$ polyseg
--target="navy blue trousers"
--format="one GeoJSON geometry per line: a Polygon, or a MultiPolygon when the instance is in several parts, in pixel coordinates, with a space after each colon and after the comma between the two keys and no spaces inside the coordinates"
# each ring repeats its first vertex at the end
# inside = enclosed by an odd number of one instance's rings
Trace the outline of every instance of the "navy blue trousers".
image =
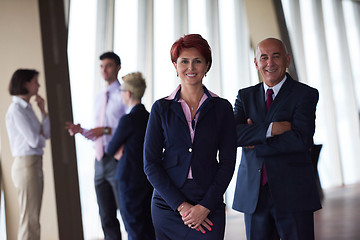
{"type": "MultiPolygon", "coordinates": [[[[154,190],[151,207],[153,223],[154,224],[156,239],[161,240],[211,240],[220,240],[224,238],[225,222],[225,204],[221,203],[217,208],[208,215],[208,218],[213,222],[212,231],[206,231],[205,235],[199,231],[190,228],[184,224],[179,213],[171,209],[163,198],[159,194],[156,190],[154,190]]],[[[184,186],[180,189],[187,198],[188,202],[194,205],[202,199],[205,193],[195,182],[194,180],[187,180],[184,186]]]]}
{"type": "Polygon", "coordinates": [[[128,240],[155,240],[155,234],[151,216],[151,200],[153,189],[149,182],[141,186],[135,187],[130,188],[126,187],[123,188],[119,186],[121,213],[126,230],[128,234],[128,240]]]}
{"type": "Polygon", "coordinates": [[[248,240],[279,240],[281,237],[281,240],[314,240],[314,227],[313,212],[311,211],[288,213],[280,212],[275,209],[268,184],[260,188],[259,198],[256,210],[253,214],[244,214],[246,229],[246,235],[248,240]]]}

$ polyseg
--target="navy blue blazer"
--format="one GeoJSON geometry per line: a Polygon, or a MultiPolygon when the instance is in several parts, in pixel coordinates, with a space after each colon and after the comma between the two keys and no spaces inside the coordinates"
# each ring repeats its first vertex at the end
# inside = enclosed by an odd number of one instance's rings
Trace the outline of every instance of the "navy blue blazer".
{"type": "Polygon", "coordinates": [[[158,100],[154,103],[151,111],[145,138],[144,153],[144,170],[150,182],[165,201],[175,211],[180,204],[187,200],[183,193],[179,190],[185,182],[191,165],[192,172],[194,181],[207,192],[202,200],[198,203],[212,211],[223,202],[223,195],[228,186],[233,174],[236,158],[236,137],[234,117],[231,104],[226,100],[219,97],[211,97],[208,91],[204,86],[205,93],[210,97],[205,101],[198,118],[193,143],[191,141],[189,127],[182,109],[181,104],[176,100],[170,100],[165,98],[158,100]]]}
{"type": "Polygon", "coordinates": [[[267,113],[266,109],[263,82],[254,86],[239,90],[234,109],[237,132],[237,144],[242,147],[242,155],[238,173],[233,205],[233,209],[249,214],[255,212],[259,194],[262,164],[265,164],[269,187],[277,210],[288,212],[316,210],[321,207],[314,176],[314,171],[310,156],[310,149],[313,143],[313,136],[315,129],[315,113],[319,95],[317,90],[294,80],[287,73],[287,78],[267,113]],[[277,136],[266,139],[266,133],[270,123],[277,121],[290,121],[293,129],[277,136]],[[253,125],[247,124],[247,118],[253,119],[253,125]],[[255,146],[255,148],[243,148],[246,146],[255,146]]]}
{"type": "Polygon", "coordinates": [[[146,186],[151,187],[143,170],[143,151],[144,139],[149,113],[145,108],[143,104],[136,104],[130,112],[131,113],[125,115],[120,119],[113,137],[108,146],[107,153],[111,155],[114,155],[120,147],[120,146],[124,144],[123,157],[118,161],[115,178],[118,180],[119,188],[123,190],[128,189],[128,190],[133,189],[145,188],[146,186]]]}

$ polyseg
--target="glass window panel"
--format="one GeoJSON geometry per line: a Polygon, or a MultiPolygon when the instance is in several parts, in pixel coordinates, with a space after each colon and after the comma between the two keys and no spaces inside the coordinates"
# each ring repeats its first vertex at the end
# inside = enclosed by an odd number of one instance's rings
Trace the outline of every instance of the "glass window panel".
{"type": "MultiPolygon", "coordinates": [[[[233,76],[239,76],[237,73],[237,57],[235,33],[234,29],[235,29],[234,5],[233,0],[219,0],[219,25],[227,27],[220,27],[220,47],[221,51],[220,53],[221,65],[222,93],[222,97],[226,98],[233,104],[235,101],[236,93],[236,89],[233,87],[238,85],[239,78],[233,76]]],[[[231,206],[232,204],[236,183],[236,177],[233,177],[227,190],[225,196],[225,201],[227,205],[231,206]]],[[[219,95],[221,93],[215,92],[219,95]]]]}
{"type": "Polygon", "coordinates": [[[322,4],[324,15],[324,25],[326,34],[327,46],[330,68],[332,89],[333,89],[334,104],[336,115],[337,130],[340,149],[340,153],[343,172],[343,179],[345,184],[354,183],[358,177],[357,178],[358,173],[353,169],[358,161],[356,148],[357,150],[358,144],[353,144],[358,142],[358,136],[354,136],[354,132],[357,132],[358,114],[354,115],[354,90],[348,86],[352,86],[351,77],[351,70],[349,67],[349,53],[347,48],[346,35],[341,35],[345,32],[341,30],[343,20],[342,20],[337,8],[337,3],[334,1],[323,1],[322,4]]]}
{"type": "MultiPolygon", "coordinates": [[[[80,0],[72,0],[70,3],[70,13],[68,45],[68,50],[69,70],[74,122],[79,123],[85,128],[90,128],[93,124],[93,106],[95,90],[94,88],[95,82],[95,74],[98,66],[95,62],[95,43],[96,9],[97,5],[95,0],[82,1],[80,0]]],[[[94,158],[94,154],[91,142],[78,135],[75,138],[78,167],[83,226],[85,239],[97,239],[103,236],[99,217],[94,185],[94,168],[93,164],[94,158]]]]}
{"type": "Polygon", "coordinates": [[[360,115],[360,69],[358,65],[358,59],[360,55],[360,32],[359,28],[360,20],[360,16],[356,14],[356,8],[360,14],[360,8],[359,4],[352,1],[342,1],[343,7],[343,12],[345,21],[347,37],[350,51],[351,65],[354,82],[354,88],[356,93],[357,105],[359,113],[360,115]]]}
{"type": "Polygon", "coordinates": [[[237,47],[238,45],[236,41],[235,30],[234,32],[235,27],[234,4],[233,0],[219,0],[219,26],[227,26],[225,27],[220,27],[220,33],[221,65],[222,93],[223,97],[228,98],[232,103],[235,101],[235,97],[234,86],[238,86],[239,78],[233,76],[240,76],[237,72],[238,67],[237,47]]]}
{"type": "Polygon", "coordinates": [[[319,100],[316,113],[316,129],[314,137],[315,144],[323,144],[323,146],[319,161],[319,172],[321,179],[322,186],[325,188],[338,184],[337,180],[341,180],[341,172],[336,172],[336,174],[328,167],[335,166],[336,161],[338,163],[337,141],[332,141],[336,135],[336,131],[329,131],[328,128],[333,129],[335,126],[333,121],[328,121],[335,116],[333,111],[327,110],[326,101],[326,96],[331,97],[331,90],[327,91],[322,91],[324,83],[331,84],[328,68],[329,64],[328,59],[327,60],[326,46],[318,46],[319,42],[318,38],[320,37],[325,44],[326,42],[325,36],[321,35],[324,31],[317,21],[320,16],[316,16],[314,12],[314,3],[308,0],[300,2],[301,12],[301,18],[302,24],[306,67],[307,71],[306,78],[308,83],[315,87],[320,91],[319,100]]]}
{"type": "Polygon", "coordinates": [[[189,12],[189,33],[196,33],[200,34],[206,39],[207,34],[206,11],[206,1],[204,0],[188,0],[189,12]]]}
{"type": "Polygon", "coordinates": [[[352,89],[353,82],[349,82],[358,73],[349,67],[355,60],[354,56],[358,57],[359,47],[359,33],[357,21],[352,6],[353,2],[349,1],[340,2],[334,1],[324,1],[320,2],[308,0],[300,1],[300,9],[301,19],[294,18],[293,11],[298,11],[290,1],[283,0],[286,20],[290,27],[289,32],[292,36],[292,44],[297,48],[301,41],[293,33],[299,31],[296,27],[302,26],[302,35],[304,42],[304,57],[303,61],[306,65],[306,81],[312,86],[316,87],[321,92],[317,111],[316,130],[314,138],[316,143],[324,144],[319,161],[319,169],[322,185],[326,188],[352,182],[356,177],[355,167],[356,169],[356,146],[359,141],[357,134],[357,129],[358,113],[354,113],[354,88],[356,93],[360,87],[356,88],[356,80],[352,89]],[[342,4],[344,16],[339,11],[338,4],[342,4]],[[344,17],[346,28],[342,28],[343,21],[342,17],[344,17]],[[349,44],[350,54],[350,60],[348,54],[347,44],[349,44]],[[345,29],[347,36],[343,34],[345,29]]]}
{"type": "Polygon", "coordinates": [[[137,60],[138,26],[138,17],[137,13],[138,5],[138,1],[118,0],[115,3],[115,12],[114,35],[114,52],[118,54],[121,60],[121,69],[119,73],[119,80],[121,80],[121,77],[131,72],[138,71],[137,60]]]}
{"type": "Polygon", "coordinates": [[[165,0],[155,0],[154,3],[154,89],[154,101],[158,99],[166,96],[170,94],[176,87],[179,83],[179,79],[176,79],[176,72],[170,58],[170,49],[174,41],[174,19],[173,15],[174,9],[174,5],[173,1],[165,0]],[[166,31],[166,34],[163,32],[166,31]]]}

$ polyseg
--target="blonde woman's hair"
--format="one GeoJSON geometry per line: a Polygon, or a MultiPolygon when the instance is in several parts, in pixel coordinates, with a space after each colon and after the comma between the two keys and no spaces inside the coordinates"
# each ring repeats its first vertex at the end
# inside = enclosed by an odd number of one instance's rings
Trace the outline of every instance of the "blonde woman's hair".
{"type": "Polygon", "coordinates": [[[133,98],[136,99],[141,100],[141,99],[144,94],[146,88],[146,84],[145,80],[142,75],[141,72],[132,72],[134,73],[130,73],[122,77],[123,81],[122,88],[123,90],[127,90],[131,93],[133,98]]]}

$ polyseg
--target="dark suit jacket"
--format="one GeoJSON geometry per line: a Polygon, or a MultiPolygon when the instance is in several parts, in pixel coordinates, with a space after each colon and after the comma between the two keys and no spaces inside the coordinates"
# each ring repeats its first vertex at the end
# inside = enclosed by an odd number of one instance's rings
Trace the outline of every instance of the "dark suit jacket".
{"type": "Polygon", "coordinates": [[[242,147],[255,145],[255,148],[243,148],[241,162],[239,167],[233,207],[234,209],[251,215],[255,211],[259,194],[262,164],[265,163],[269,186],[276,210],[287,212],[314,210],[321,208],[320,202],[316,186],[310,154],[315,128],[315,114],[319,91],[304,84],[294,81],[287,73],[287,78],[267,113],[266,110],[263,83],[247,88],[239,90],[234,110],[238,138],[236,143],[242,147]],[[292,125],[292,129],[284,134],[266,139],[266,134],[269,124],[277,121],[289,121],[292,125]],[[254,124],[248,126],[247,119],[251,118],[254,124]]]}
{"type": "Polygon", "coordinates": [[[144,138],[149,114],[142,103],[134,106],[130,113],[123,116],[119,121],[119,123],[111,141],[108,146],[107,153],[113,155],[116,153],[120,146],[124,144],[124,148],[123,155],[118,163],[115,177],[118,181],[119,187],[121,191],[133,189],[145,188],[146,186],[151,187],[143,170],[143,150],[144,138]]]}
{"type": "MultiPolygon", "coordinates": [[[[213,97],[211,95],[200,112],[196,127],[194,139],[192,144],[188,125],[180,103],[175,100],[161,99],[155,102],[152,108],[145,137],[144,156],[144,168],[149,180],[155,189],[174,211],[183,202],[187,200],[183,193],[179,190],[185,182],[191,165],[193,177],[197,184],[206,191],[205,197],[198,203],[212,211],[223,202],[223,195],[232,177],[234,169],[236,157],[236,136],[233,112],[231,104],[226,100],[219,97],[213,97]]],[[[208,90],[204,88],[205,93],[209,94],[208,90]]]]}

